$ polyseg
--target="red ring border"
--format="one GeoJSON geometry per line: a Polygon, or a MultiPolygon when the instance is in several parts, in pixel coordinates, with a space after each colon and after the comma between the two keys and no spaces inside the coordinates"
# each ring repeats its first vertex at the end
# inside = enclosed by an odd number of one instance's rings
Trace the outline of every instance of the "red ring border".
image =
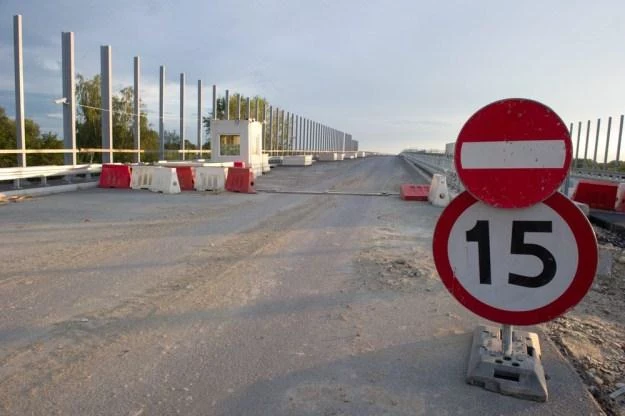
{"type": "Polygon", "coordinates": [[[460,283],[453,273],[447,250],[448,241],[453,225],[463,212],[479,201],[466,191],[455,198],[443,211],[436,224],[433,237],[433,255],[436,268],[444,284],[453,297],[469,310],[486,319],[503,324],[518,325],[531,325],[552,320],[577,304],[586,294],[593,282],[598,262],[598,252],[596,236],[592,227],[585,215],[567,197],[557,192],[542,202],[558,213],[569,226],[576,240],[578,249],[578,268],[570,286],[566,289],[562,295],[548,305],[530,311],[509,311],[493,307],[481,301],[469,293],[460,283]]]}
{"type": "MultiPolygon", "coordinates": [[[[552,193],[558,190],[566,178],[573,159],[573,145],[570,133],[561,117],[550,107],[538,101],[525,98],[506,98],[491,103],[484,106],[475,112],[464,124],[455,143],[453,165],[461,182],[465,185],[466,190],[471,193],[474,197],[488,205],[498,208],[509,209],[528,208],[538,203],[544,202],[552,193]],[[562,139],[565,145],[565,160],[563,168],[551,169],[550,176],[555,176],[560,179],[550,188],[538,193],[538,196],[522,202],[518,201],[512,204],[509,200],[493,201],[492,197],[485,197],[484,192],[476,187],[472,180],[465,184],[465,170],[460,163],[461,155],[461,144],[468,142],[474,142],[465,138],[467,128],[473,123],[486,123],[481,119],[493,111],[497,111],[498,107],[509,102],[513,102],[527,106],[537,107],[542,111],[549,113],[555,120],[559,120],[561,127],[562,139]],[[556,170],[560,172],[555,174],[556,170]]],[[[501,169],[489,169],[482,169],[483,175],[497,175],[501,169]]],[[[493,141],[485,138],[484,142],[493,141]]]]}

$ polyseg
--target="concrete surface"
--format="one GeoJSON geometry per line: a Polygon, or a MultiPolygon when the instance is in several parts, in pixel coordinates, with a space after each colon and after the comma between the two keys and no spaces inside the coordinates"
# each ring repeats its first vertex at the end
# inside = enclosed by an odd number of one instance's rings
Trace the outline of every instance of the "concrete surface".
{"type": "MultiPolygon", "coordinates": [[[[473,327],[484,322],[459,306],[438,280],[431,262],[431,234],[440,210],[425,203],[401,201],[397,196],[286,194],[219,194],[187,192],[172,196],[141,191],[94,189],[33,199],[0,206],[0,414],[151,415],[450,415],[589,415],[601,413],[573,370],[548,341],[541,337],[550,401],[540,404],[502,396],[464,383],[473,327]]],[[[374,157],[301,168],[278,168],[256,182],[258,187],[278,190],[397,193],[403,182],[424,183],[397,157],[374,157]]]]}

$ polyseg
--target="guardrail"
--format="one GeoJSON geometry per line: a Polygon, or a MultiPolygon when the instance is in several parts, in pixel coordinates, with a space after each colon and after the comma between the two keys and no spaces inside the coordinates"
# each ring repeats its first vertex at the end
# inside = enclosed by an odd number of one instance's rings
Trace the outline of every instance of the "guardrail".
{"type": "Polygon", "coordinates": [[[64,176],[87,175],[101,172],[101,164],[86,164],[84,165],[72,165],[44,166],[20,167],[0,168],[0,181],[14,181],[16,189],[20,187],[20,180],[24,179],[41,178],[42,185],[46,185],[48,176],[64,176]]]}

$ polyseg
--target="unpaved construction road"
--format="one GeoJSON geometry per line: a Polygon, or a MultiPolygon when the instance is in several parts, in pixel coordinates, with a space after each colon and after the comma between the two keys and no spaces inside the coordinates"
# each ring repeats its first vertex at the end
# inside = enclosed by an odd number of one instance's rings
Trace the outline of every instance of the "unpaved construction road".
{"type": "Polygon", "coordinates": [[[279,168],[257,180],[257,188],[278,191],[308,191],[312,193],[207,194],[190,192],[177,195],[152,194],[146,191],[95,190],[49,196],[0,206],[0,415],[465,415],[587,415],[602,414],[573,369],[548,340],[541,336],[544,365],[549,377],[549,402],[542,404],[510,398],[467,385],[464,380],[472,330],[483,321],[458,305],[445,290],[434,271],[430,247],[433,227],[441,210],[424,203],[404,202],[395,195],[368,197],[366,193],[399,193],[399,183],[424,181],[396,157],[378,157],[295,168],[279,168]],[[329,190],[343,194],[313,194],[329,190]]]}

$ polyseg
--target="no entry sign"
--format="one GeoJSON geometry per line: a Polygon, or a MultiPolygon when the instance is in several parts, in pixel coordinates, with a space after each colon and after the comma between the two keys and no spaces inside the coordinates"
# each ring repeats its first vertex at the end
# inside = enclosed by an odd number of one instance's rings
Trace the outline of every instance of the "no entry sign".
{"type": "Polygon", "coordinates": [[[452,201],[439,218],[434,232],[433,247],[434,260],[440,277],[449,291],[461,304],[482,317],[499,323],[517,325],[530,325],[553,319],[578,303],[587,292],[594,278],[598,259],[595,233],[586,217],[571,201],[560,193],[556,193],[543,202],[526,209],[505,210],[497,209],[478,201],[465,191],[452,201]]]}
{"type": "Polygon", "coordinates": [[[454,161],[457,174],[468,192],[481,201],[494,207],[503,208],[521,208],[528,207],[544,200],[555,192],[565,179],[570,166],[572,155],[572,145],[568,130],[558,115],[548,107],[538,102],[526,99],[507,99],[492,103],[476,112],[465,124],[460,132],[456,143],[454,161]]]}

